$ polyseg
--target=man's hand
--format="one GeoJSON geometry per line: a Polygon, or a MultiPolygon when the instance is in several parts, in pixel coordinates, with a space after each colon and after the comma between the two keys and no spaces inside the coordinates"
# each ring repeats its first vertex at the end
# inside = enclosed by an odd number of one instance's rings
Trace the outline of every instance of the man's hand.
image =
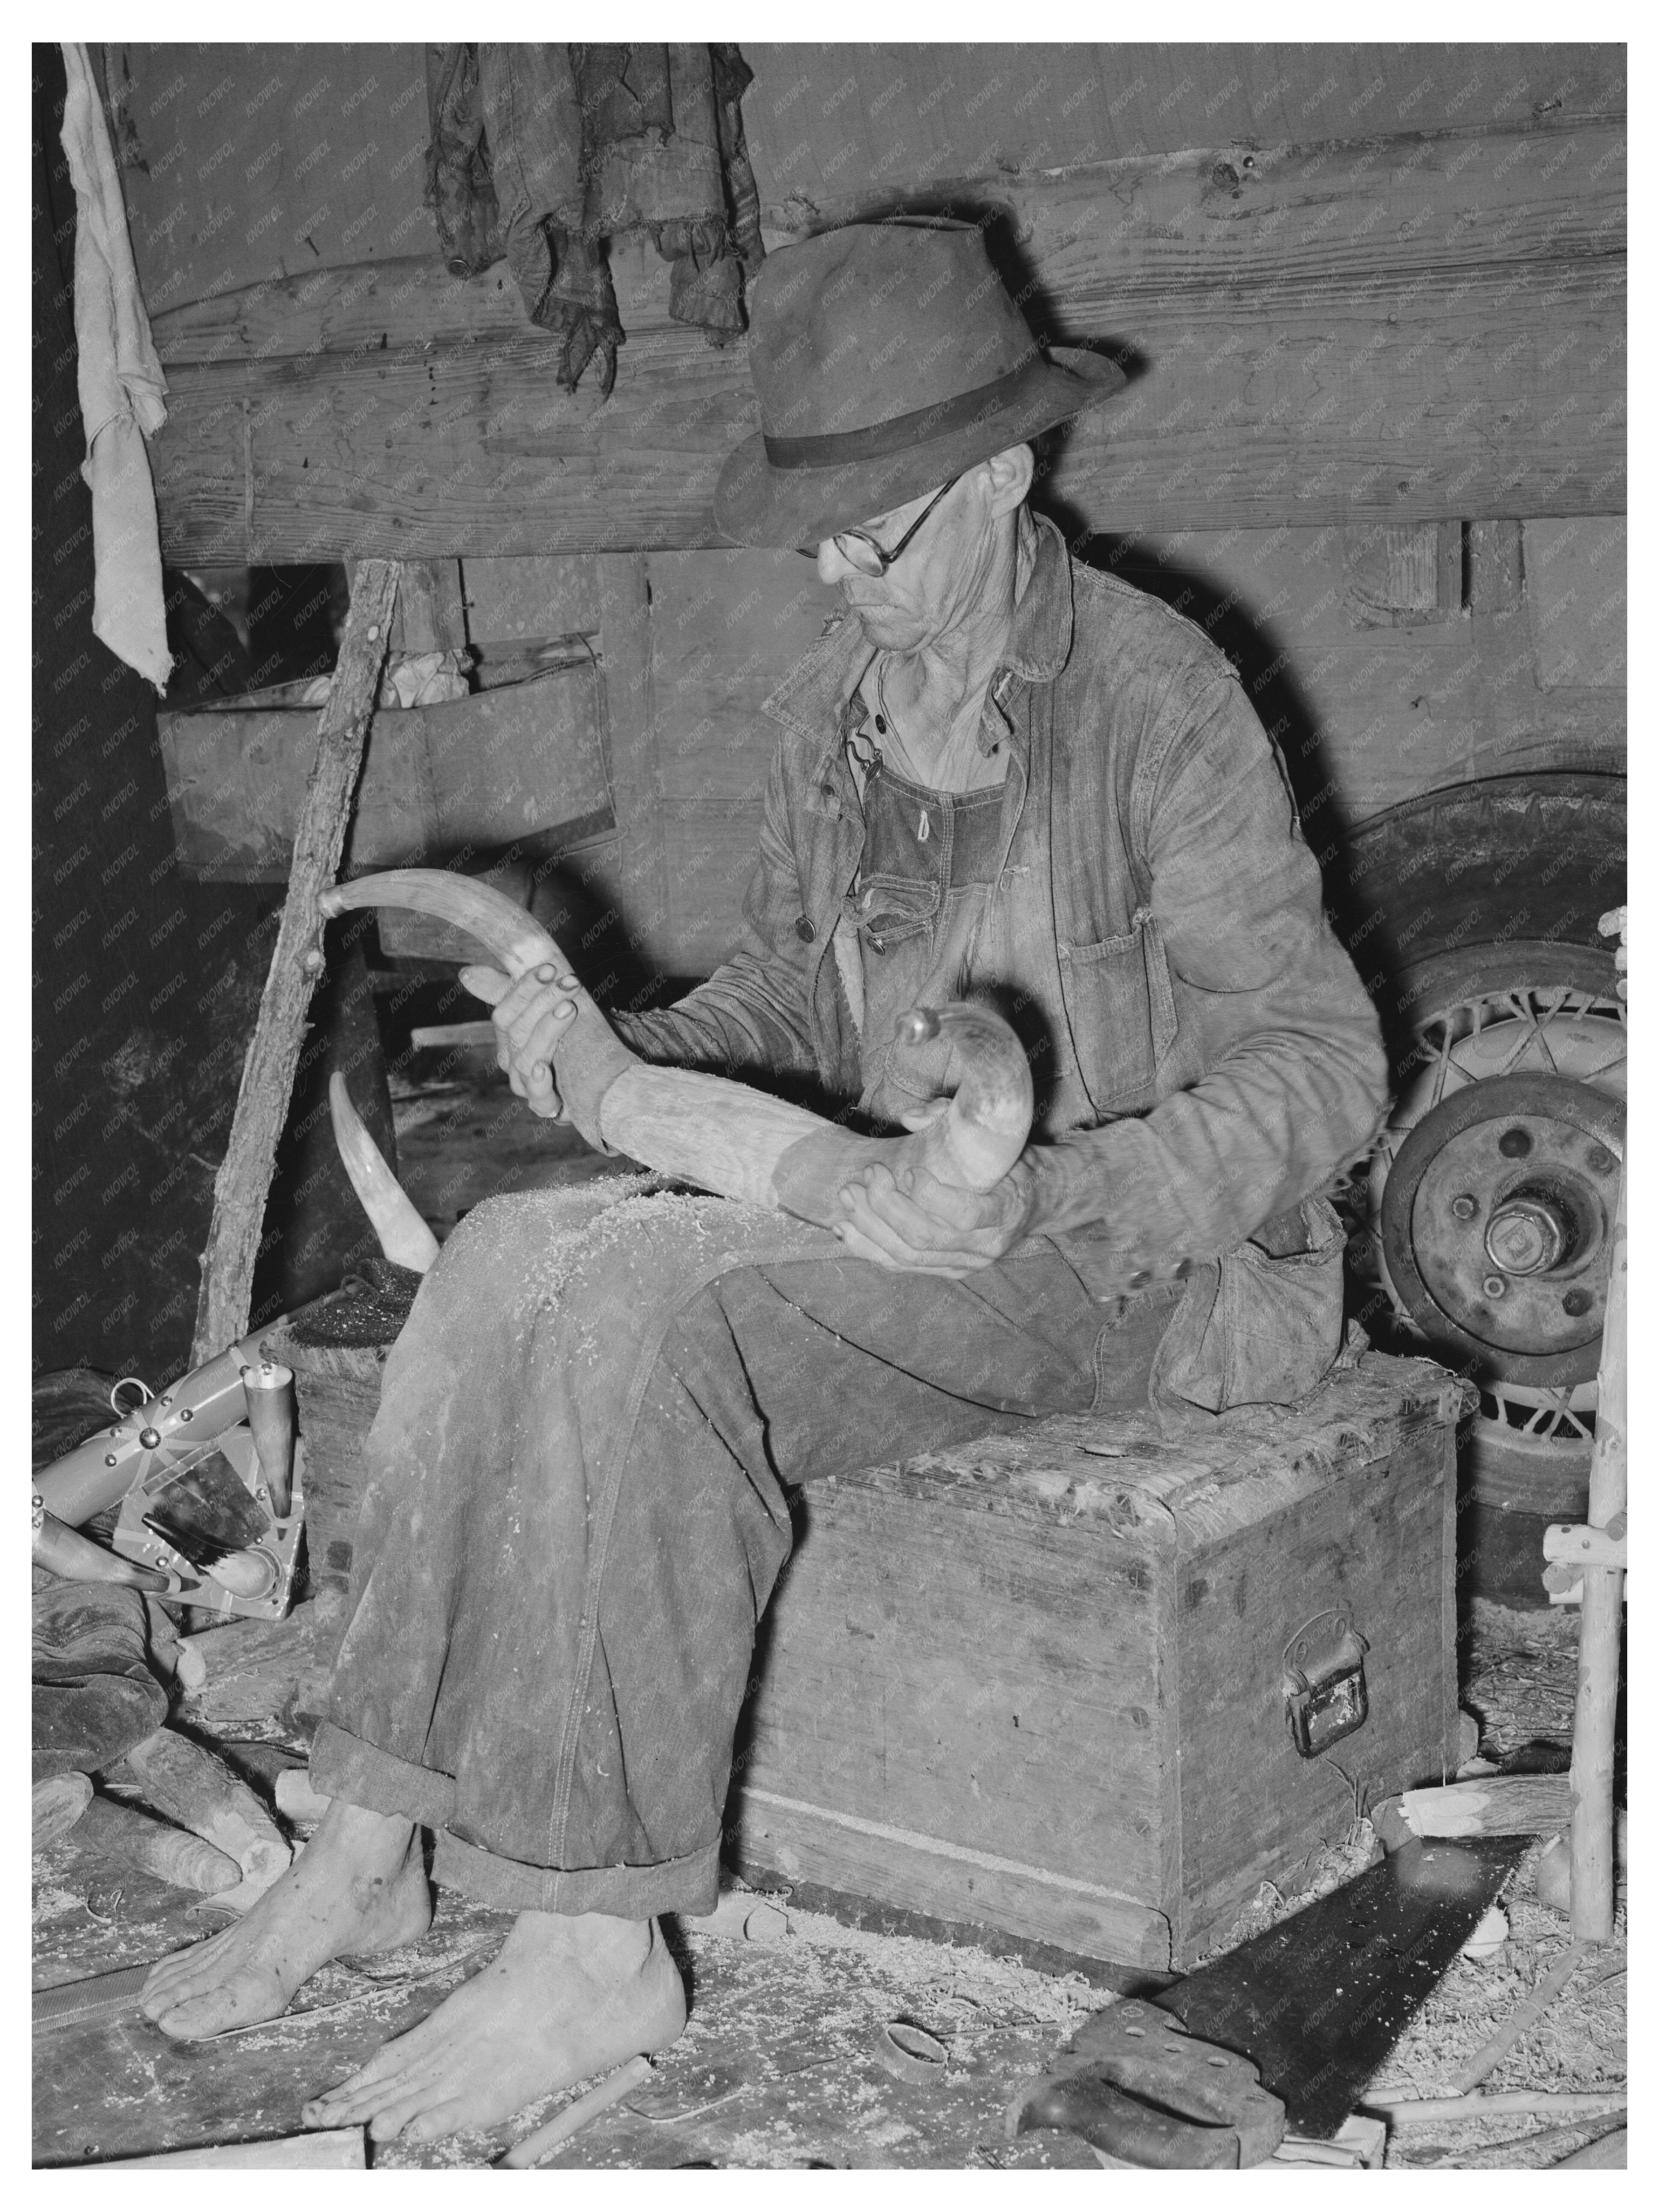
{"type": "Polygon", "coordinates": [[[496,1036],[498,1066],[507,1073],[512,1090],[527,1102],[534,1114],[551,1121],[563,1118],[562,1101],[553,1082],[553,1060],[559,1044],[570,1030],[577,1006],[569,994],[576,988],[576,978],[545,963],[513,982],[502,973],[485,966],[468,966],[460,970],[460,981],[470,993],[490,1004],[496,1036]]]}
{"type": "Polygon", "coordinates": [[[1036,1202],[1036,1177],[1023,1158],[989,1192],[971,1191],[944,1184],[920,1166],[867,1168],[842,1189],[841,1195],[848,1219],[836,1232],[848,1250],[884,1267],[958,1278],[996,1261],[1032,1231],[1036,1202]]]}

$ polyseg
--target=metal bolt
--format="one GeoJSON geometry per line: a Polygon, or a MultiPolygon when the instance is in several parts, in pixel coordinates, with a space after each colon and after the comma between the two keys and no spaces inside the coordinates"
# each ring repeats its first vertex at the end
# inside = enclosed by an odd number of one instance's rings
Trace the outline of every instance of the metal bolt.
{"type": "Polygon", "coordinates": [[[1590,1294],[1583,1288],[1576,1288],[1565,1292],[1562,1301],[1563,1309],[1570,1316],[1579,1317],[1589,1312],[1593,1303],[1590,1294]]]}
{"type": "Polygon", "coordinates": [[[1587,1157],[1587,1164],[1592,1172],[1601,1175],[1613,1173],[1618,1164],[1615,1157],[1607,1146],[1597,1144],[1591,1146],[1587,1157]]]}
{"type": "Polygon", "coordinates": [[[1456,1196],[1451,1200],[1451,1211],[1457,1218],[1466,1221],[1474,1218],[1478,1211],[1478,1201],[1473,1194],[1463,1194],[1456,1196]]]}
{"type": "Polygon", "coordinates": [[[1483,1284],[1483,1290],[1487,1297],[1500,1298],[1506,1295],[1508,1285],[1506,1280],[1501,1276],[1494,1274],[1487,1276],[1483,1284]]]}
{"type": "Polygon", "coordinates": [[[1486,1232],[1486,1247],[1491,1261],[1509,1274],[1530,1274],[1557,1264],[1569,1242],[1569,1231],[1557,1207],[1544,1200],[1524,1194],[1519,1194],[1494,1212],[1486,1232]]]}
{"type": "Polygon", "coordinates": [[[1504,1132],[1498,1140],[1498,1149],[1502,1156],[1510,1158],[1525,1158],[1531,1152],[1533,1140],[1528,1132],[1520,1127],[1512,1127],[1504,1132]]]}
{"type": "Polygon", "coordinates": [[[146,1449],[153,1449],[158,1448],[161,1440],[159,1431],[153,1427],[147,1427],[141,1431],[138,1440],[140,1446],[146,1449]]]}

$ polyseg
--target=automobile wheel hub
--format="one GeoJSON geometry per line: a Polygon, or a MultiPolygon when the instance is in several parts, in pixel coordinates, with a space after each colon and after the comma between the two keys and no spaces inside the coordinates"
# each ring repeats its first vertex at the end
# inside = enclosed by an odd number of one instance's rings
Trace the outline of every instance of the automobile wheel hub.
{"type": "Polygon", "coordinates": [[[1402,1306],[1430,1343],[1474,1376],[1555,1388],[1589,1381],[1595,1374],[1608,1274],[1608,1248],[1623,1145],[1624,1109],[1620,1100],[1562,1075],[1499,1076],[1449,1093],[1415,1123],[1392,1163],[1382,1197],[1382,1249],[1389,1278],[1402,1306]]]}

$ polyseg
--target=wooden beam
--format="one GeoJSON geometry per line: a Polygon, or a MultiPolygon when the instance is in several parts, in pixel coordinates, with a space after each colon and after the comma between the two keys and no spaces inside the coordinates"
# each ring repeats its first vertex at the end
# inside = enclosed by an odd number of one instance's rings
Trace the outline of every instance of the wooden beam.
{"type": "MultiPolygon", "coordinates": [[[[1120,402],[1080,422],[1064,442],[1048,489],[1092,529],[1267,526],[1375,516],[1392,522],[1620,511],[1625,503],[1625,179],[1622,131],[1593,124],[1568,135],[1505,131],[1110,162],[1059,175],[931,190],[929,204],[999,211],[992,235],[1035,327],[1056,341],[1097,337],[1127,352],[1137,379],[1120,402]]],[[[680,548],[716,544],[710,503],[720,463],[756,420],[741,344],[722,351],[636,307],[612,398],[556,387],[552,339],[525,324],[497,278],[390,283],[385,268],[334,272],[155,319],[170,384],[170,419],[152,448],[164,551],[176,562],[680,548]]],[[[838,218],[872,210],[866,199],[829,210],[838,218]]]]}
{"type": "Polygon", "coordinates": [[[399,574],[396,562],[368,562],[354,574],[348,617],[328,702],[319,718],[315,755],[296,833],[291,878],[253,1035],[246,1058],[228,1146],[216,1179],[213,1216],[204,1251],[191,1367],[234,1343],[247,1328],[254,1268],[276,1145],[285,1122],[305,1029],[305,1014],[322,957],[310,963],[320,931],[319,895],[334,881],[386,653],[399,574]]]}
{"type": "Polygon", "coordinates": [[[1246,143],[1328,141],[1407,130],[1423,132],[1498,124],[1571,131],[1585,118],[1620,114],[1625,107],[1626,56],[1621,45],[1337,43],[1334,38],[1316,42],[1051,44],[1038,39],[1006,43],[742,44],[756,79],[744,102],[746,137],[763,204],[793,197],[823,205],[846,191],[848,179],[872,175],[906,180],[959,174],[970,167],[1027,173],[1113,157],[1166,155],[1242,138],[1246,143]]]}

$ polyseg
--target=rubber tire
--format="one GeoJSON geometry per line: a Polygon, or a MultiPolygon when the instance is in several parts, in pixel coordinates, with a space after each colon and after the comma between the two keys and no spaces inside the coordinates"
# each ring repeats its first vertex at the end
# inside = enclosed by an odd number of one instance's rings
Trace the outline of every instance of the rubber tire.
{"type": "MultiPolygon", "coordinates": [[[[1346,872],[1334,868],[1333,917],[1378,1009],[1396,1081],[1412,1058],[1416,1010],[1513,983],[1574,983],[1610,994],[1616,975],[1611,944],[1595,927],[1601,914],[1626,902],[1626,781],[1620,776],[1552,773],[1496,778],[1444,788],[1396,806],[1360,825],[1349,840],[1346,872]],[[1523,937],[1514,927],[1517,910],[1524,910],[1523,937]]],[[[1541,1582],[1543,1534],[1551,1522],[1582,1522],[1587,1510],[1590,1447],[1548,1453],[1508,1440],[1496,1424],[1476,1417],[1464,1426],[1460,1453],[1459,1574],[1474,1595],[1523,1610],[1548,1606],[1541,1582]]]]}
{"type": "Polygon", "coordinates": [[[1449,787],[1401,804],[1361,823],[1348,838],[1346,857],[1334,860],[1326,883],[1335,925],[1376,1006],[1393,1065],[1398,1067],[1412,1048],[1413,983],[1428,960],[1453,955],[1499,963],[1522,950],[1516,939],[1594,949],[1611,963],[1610,944],[1597,933],[1598,917],[1626,899],[1626,781],[1622,776],[1562,773],[1492,778],[1449,787]]]}

